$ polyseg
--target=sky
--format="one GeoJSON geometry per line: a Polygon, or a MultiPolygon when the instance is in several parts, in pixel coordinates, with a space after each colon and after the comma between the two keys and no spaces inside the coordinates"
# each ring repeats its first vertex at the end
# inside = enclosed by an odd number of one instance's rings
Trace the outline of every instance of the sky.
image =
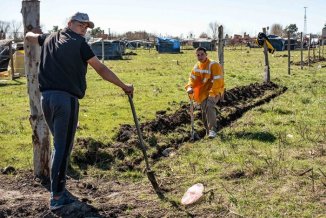
{"type": "MultiPolygon", "coordinates": [[[[186,38],[191,32],[196,38],[203,32],[210,34],[209,23],[216,22],[224,26],[224,32],[230,35],[248,33],[252,36],[256,35],[262,31],[262,27],[271,27],[274,23],[281,24],[284,28],[290,24],[296,24],[299,32],[304,31],[304,7],[307,7],[307,33],[321,33],[326,21],[326,0],[272,0],[274,1],[250,0],[243,1],[237,0],[207,0],[203,1],[197,0],[166,0],[162,1],[144,0],[53,0],[40,0],[40,22],[44,32],[51,30],[54,26],[65,27],[68,19],[72,15],[77,11],[87,13],[92,21],[95,23],[95,27],[99,27],[106,32],[122,34],[128,31],[145,31],[163,36],[176,36],[186,38]]],[[[0,21],[22,21],[22,16],[20,12],[22,0],[0,0],[1,11],[0,16],[0,21]]]]}

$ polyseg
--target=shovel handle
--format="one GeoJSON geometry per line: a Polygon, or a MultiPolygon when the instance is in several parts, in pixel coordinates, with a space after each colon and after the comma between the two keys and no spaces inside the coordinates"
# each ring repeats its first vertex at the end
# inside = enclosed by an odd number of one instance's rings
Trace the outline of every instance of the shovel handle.
{"type": "Polygon", "coordinates": [[[148,159],[145,146],[144,145],[143,138],[140,129],[136,113],[134,105],[131,94],[128,94],[128,97],[132,112],[134,121],[137,130],[138,138],[139,136],[140,146],[143,153],[146,165],[146,169],[147,171],[151,171],[149,166],[148,159]]]}

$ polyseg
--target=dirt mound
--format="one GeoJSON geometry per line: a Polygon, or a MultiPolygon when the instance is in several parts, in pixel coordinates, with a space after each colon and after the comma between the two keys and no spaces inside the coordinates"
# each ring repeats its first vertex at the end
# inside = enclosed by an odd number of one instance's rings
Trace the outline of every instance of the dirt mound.
{"type": "MultiPolygon", "coordinates": [[[[116,165],[118,170],[125,171],[137,168],[141,169],[139,165],[142,161],[142,155],[138,148],[139,144],[137,133],[135,126],[129,125],[121,125],[119,130],[114,139],[115,143],[108,145],[104,145],[91,139],[77,140],[77,144],[84,147],[84,151],[79,153],[73,154],[73,160],[77,161],[77,165],[93,164],[103,167],[103,162],[106,158],[106,169],[109,169],[112,164],[116,165]],[[97,144],[98,149],[89,150],[85,149],[94,147],[93,144],[97,144]]],[[[190,141],[190,124],[189,105],[185,104],[172,114],[167,114],[166,111],[158,111],[156,114],[156,119],[140,124],[146,146],[147,152],[152,161],[156,161],[160,158],[172,154],[185,142],[190,141]]],[[[247,86],[236,87],[225,92],[224,100],[220,102],[216,105],[218,130],[223,128],[235,120],[241,117],[244,113],[252,108],[263,104],[276,97],[286,91],[286,87],[281,87],[274,83],[270,82],[261,84],[257,83],[251,84],[247,86]]],[[[206,136],[206,131],[202,122],[200,121],[201,113],[197,106],[195,113],[196,121],[195,129],[201,139],[206,136]]]]}
{"type": "MultiPolygon", "coordinates": [[[[315,58],[314,60],[314,58],[310,58],[310,60],[307,59],[303,61],[303,66],[308,66],[308,60],[310,64],[318,63],[319,62],[326,61],[326,58],[322,57],[318,58],[320,59],[315,58]]],[[[296,61],[298,62],[293,62],[293,64],[297,66],[301,66],[301,61],[296,61]]]]}

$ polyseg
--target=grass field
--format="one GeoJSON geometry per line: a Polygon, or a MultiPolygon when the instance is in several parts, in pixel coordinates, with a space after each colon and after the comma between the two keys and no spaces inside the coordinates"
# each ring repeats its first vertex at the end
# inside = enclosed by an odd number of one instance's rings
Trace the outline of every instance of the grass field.
{"type": "MultiPolygon", "coordinates": [[[[196,210],[213,211],[220,215],[226,207],[234,216],[255,217],[324,217],[326,213],[326,115],[326,62],[319,62],[301,70],[299,66],[291,65],[292,73],[287,75],[287,58],[282,56],[288,52],[277,52],[269,56],[272,82],[289,88],[285,93],[269,102],[248,112],[241,118],[219,132],[217,138],[213,140],[204,139],[195,143],[183,143],[176,156],[162,159],[153,166],[159,178],[178,181],[171,187],[179,191],[177,195],[170,193],[170,197],[178,202],[185,190],[194,183],[201,182],[206,186],[207,199],[195,206],[196,210]]],[[[180,54],[159,54],[155,51],[137,50],[136,55],[124,60],[104,62],[124,81],[135,85],[134,103],[141,123],[155,118],[155,111],[166,110],[171,113],[178,109],[181,103],[188,100],[184,89],[189,73],[195,62],[194,51],[185,50],[180,54]]],[[[14,81],[0,82],[0,168],[11,166],[21,169],[32,169],[32,156],[31,131],[29,123],[29,107],[25,77],[14,81]]],[[[87,75],[88,87],[85,98],[80,101],[79,127],[76,137],[89,137],[104,143],[110,142],[121,124],[133,124],[132,116],[127,97],[117,88],[102,79],[90,68],[87,75]]],[[[264,59],[262,49],[239,48],[235,50],[226,48],[225,53],[225,81],[227,89],[263,81],[264,59]]],[[[132,172],[113,174],[126,178],[132,177],[137,180],[147,179],[132,172]]],[[[300,52],[296,51],[291,54],[291,60],[297,63],[300,59],[300,52]]],[[[89,174],[107,174],[90,168],[89,174]]],[[[209,52],[209,57],[214,60],[217,56],[216,52],[209,52]]]]}

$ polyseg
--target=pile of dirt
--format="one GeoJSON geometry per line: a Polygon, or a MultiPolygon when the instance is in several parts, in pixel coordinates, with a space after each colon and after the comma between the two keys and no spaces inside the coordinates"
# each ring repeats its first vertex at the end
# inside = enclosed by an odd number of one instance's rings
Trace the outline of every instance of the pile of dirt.
{"type": "MultiPolygon", "coordinates": [[[[315,59],[311,57],[310,60],[307,59],[303,61],[303,66],[308,66],[309,63],[312,64],[320,62],[326,61],[326,58],[322,57],[318,58],[315,58],[315,59]]],[[[293,62],[293,64],[297,66],[301,66],[301,61],[296,61],[298,62],[293,62]]]]}
{"type": "MultiPolygon", "coordinates": [[[[114,139],[113,144],[104,145],[91,139],[77,139],[77,148],[82,146],[83,153],[77,150],[72,159],[80,166],[92,165],[99,166],[103,169],[110,169],[114,164],[119,171],[135,170],[133,169],[143,170],[139,165],[143,160],[141,152],[137,148],[139,144],[136,128],[132,125],[121,125],[119,130],[114,139]]],[[[166,111],[160,111],[156,113],[156,119],[146,122],[140,124],[140,126],[146,146],[147,152],[153,162],[158,161],[159,158],[167,156],[174,153],[185,142],[190,141],[190,125],[189,104],[184,104],[172,114],[167,114],[166,111]]],[[[217,112],[217,130],[220,130],[242,116],[247,111],[257,106],[262,105],[286,91],[286,87],[281,87],[274,83],[256,83],[246,86],[236,87],[225,92],[224,100],[219,102],[216,106],[217,112]]],[[[195,112],[196,122],[195,129],[200,138],[205,137],[206,131],[203,124],[200,119],[201,113],[198,106],[195,112]]]]}

